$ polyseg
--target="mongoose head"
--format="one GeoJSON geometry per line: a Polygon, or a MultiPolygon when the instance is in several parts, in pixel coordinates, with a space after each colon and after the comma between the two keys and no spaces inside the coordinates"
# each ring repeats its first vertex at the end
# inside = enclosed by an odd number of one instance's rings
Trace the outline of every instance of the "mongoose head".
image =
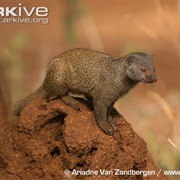
{"type": "Polygon", "coordinates": [[[157,79],[155,72],[155,70],[153,62],[153,55],[149,55],[145,53],[135,52],[128,55],[126,61],[128,65],[127,66],[127,74],[129,78],[135,81],[139,81],[147,83],[152,83],[156,81],[157,79]]]}

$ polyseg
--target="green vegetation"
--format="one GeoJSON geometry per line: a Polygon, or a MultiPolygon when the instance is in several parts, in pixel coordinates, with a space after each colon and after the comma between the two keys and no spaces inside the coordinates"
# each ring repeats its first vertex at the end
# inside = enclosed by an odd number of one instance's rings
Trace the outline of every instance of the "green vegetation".
{"type": "MultiPolygon", "coordinates": [[[[25,70],[30,69],[27,59],[22,59],[22,54],[28,46],[29,42],[29,38],[27,33],[24,31],[20,31],[22,32],[19,32],[9,41],[7,45],[1,45],[1,55],[2,63],[8,78],[9,78],[9,80],[10,90],[13,98],[15,97],[19,97],[22,93],[24,89],[25,86],[23,85],[25,84],[23,80],[24,76],[24,71],[27,71],[25,70]]],[[[14,101],[14,100],[15,99],[11,100],[14,101]]]]}

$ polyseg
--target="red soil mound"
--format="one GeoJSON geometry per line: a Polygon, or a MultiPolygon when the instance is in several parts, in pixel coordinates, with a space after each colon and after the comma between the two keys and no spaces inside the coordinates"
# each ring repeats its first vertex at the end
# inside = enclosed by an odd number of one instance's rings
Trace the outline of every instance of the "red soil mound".
{"type": "MultiPolygon", "coordinates": [[[[78,112],[67,106],[60,100],[52,101],[48,103],[40,98],[38,98],[30,103],[24,108],[19,117],[14,120],[0,132],[0,179],[6,179],[10,180],[21,179],[65,179],[134,179],[157,179],[156,175],[147,177],[142,175],[137,176],[129,175],[115,175],[116,169],[127,171],[132,169],[135,171],[141,171],[154,170],[157,174],[158,170],[154,165],[153,162],[148,154],[146,144],[143,139],[138,136],[124,118],[120,117],[113,118],[117,124],[117,128],[114,137],[104,134],[96,124],[94,117],[93,111],[89,111],[87,107],[80,102],[81,111],[78,112]],[[104,172],[103,169],[108,171],[110,175],[100,175],[104,172]],[[90,172],[91,176],[79,174],[86,173],[90,172]],[[80,171],[78,175],[75,175],[78,169],[80,171]],[[74,175],[71,175],[73,171],[74,175]]],[[[158,177],[162,180],[162,175],[158,177]]]]}

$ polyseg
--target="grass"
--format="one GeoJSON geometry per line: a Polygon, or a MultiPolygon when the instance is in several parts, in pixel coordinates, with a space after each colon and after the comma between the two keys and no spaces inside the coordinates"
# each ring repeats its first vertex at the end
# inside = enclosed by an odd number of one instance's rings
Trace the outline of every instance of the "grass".
{"type": "MultiPolygon", "coordinates": [[[[156,164],[160,169],[167,170],[179,170],[180,166],[180,127],[179,120],[180,114],[179,110],[180,104],[180,93],[170,92],[167,96],[163,96],[156,92],[151,90],[149,90],[142,94],[138,94],[139,89],[134,92],[130,92],[127,96],[123,98],[123,100],[116,104],[116,107],[125,118],[126,120],[130,122],[134,130],[147,142],[148,148],[156,164]]],[[[177,176],[171,177],[175,179],[178,177],[177,176]]]]}

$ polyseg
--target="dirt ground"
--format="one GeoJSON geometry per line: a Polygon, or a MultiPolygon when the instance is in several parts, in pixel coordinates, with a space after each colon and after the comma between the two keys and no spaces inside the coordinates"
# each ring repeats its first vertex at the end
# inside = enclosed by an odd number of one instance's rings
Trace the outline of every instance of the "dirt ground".
{"type": "Polygon", "coordinates": [[[77,112],[77,111],[65,105],[62,101],[58,100],[52,101],[49,103],[40,98],[38,98],[27,105],[23,110],[18,118],[13,120],[10,124],[0,131],[0,179],[6,179],[11,180],[25,179],[29,180],[34,179],[96,179],[155,179],[167,179],[161,173],[160,176],[156,177],[159,170],[155,167],[154,163],[151,158],[147,149],[146,144],[143,139],[138,136],[133,130],[130,124],[122,117],[115,117],[117,128],[113,137],[103,133],[96,124],[93,113],[85,105],[80,104],[81,111],[77,112]],[[129,175],[115,174],[116,170],[114,169],[119,169],[125,171],[132,169],[135,171],[147,171],[157,173],[148,176],[144,175],[129,175]],[[71,175],[74,170],[87,171],[89,170],[98,172],[98,174],[82,175],[71,175]],[[107,175],[101,175],[100,170],[112,171],[114,173],[107,175]]]}

